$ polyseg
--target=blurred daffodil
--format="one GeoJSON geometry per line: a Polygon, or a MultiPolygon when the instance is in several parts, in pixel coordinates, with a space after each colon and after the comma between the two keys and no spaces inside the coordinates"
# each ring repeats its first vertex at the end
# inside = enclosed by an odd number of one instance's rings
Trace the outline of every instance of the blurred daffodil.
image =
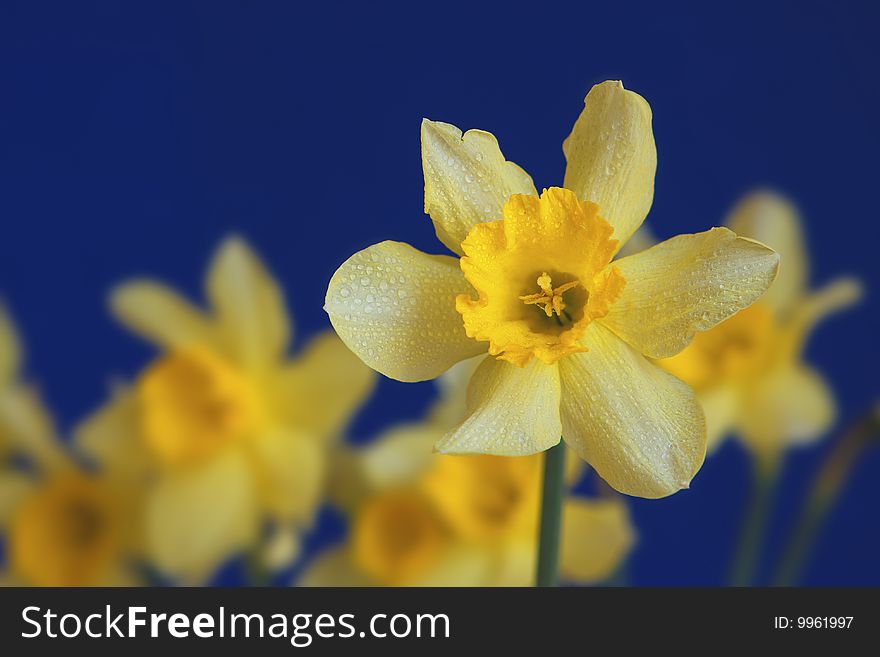
{"type": "Polygon", "coordinates": [[[421,131],[426,207],[440,240],[459,257],[428,255],[402,243],[385,241],[353,255],[336,271],[328,287],[325,308],[342,340],[368,365],[391,378],[410,382],[434,378],[462,359],[486,354],[470,381],[466,417],[437,442],[438,451],[450,454],[532,455],[555,446],[562,435],[569,446],[619,492],[645,497],[663,497],[687,486],[702,463],[706,447],[705,421],[692,389],[647,360],[675,355],[686,346],[696,332],[707,330],[758,299],[777,273],[778,256],[770,248],[722,228],[676,237],[636,255],[611,260],[642,223],[652,203],[656,156],[649,105],[642,97],[611,81],[594,86],[563,148],[568,161],[563,188],[549,188],[539,196],[529,175],[504,157],[494,136],[476,129],[463,134],[453,125],[425,120],[421,131]]]}
{"type": "MultiPolygon", "coordinates": [[[[463,410],[464,386],[455,387],[463,371],[472,370],[475,363],[463,362],[441,378],[445,392],[427,421],[396,427],[368,446],[353,453],[354,465],[349,461],[340,483],[349,484],[343,503],[351,518],[350,541],[319,556],[302,579],[305,585],[462,586],[527,586],[534,581],[541,470],[539,455],[511,458],[489,455],[453,456],[431,453],[431,446],[457,418],[456,409],[463,410]],[[359,482],[356,491],[350,485],[359,482]]],[[[565,503],[562,560],[562,578],[573,582],[590,583],[608,579],[625,559],[635,539],[626,505],[618,496],[593,499],[571,496],[565,503]]],[[[571,458],[566,478],[573,483],[582,471],[579,460],[571,458]]]]}
{"type": "Polygon", "coordinates": [[[819,321],[856,301],[860,293],[858,282],[848,278],[837,279],[814,293],[808,290],[808,260],[799,216],[791,202],[771,192],[758,192],[745,197],[731,212],[726,224],[739,234],[759,239],[779,252],[783,258],[779,276],[761,300],[707,332],[698,334],[689,347],[674,357],[659,362],[662,366],[694,387],[706,413],[710,447],[715,447],[726,434],[733,432],[757,455],[771,459],[787,447],[815,440],[825,433],[835,419],[834,397],[821,374],[803,360],[803,350],[809,336],[819,321]]]}
{"type": "Polygon", "coordinates": [[[138,531],[139,499],[136,485],[118,478],[112,471],[93,472],[84,468],[66,452],[49,415],[34,391],[20,381],[21,346],[8,315],[0,309],[0,361],[3,372],[3,389],[0,405],[0,432],[5,438],[7,460],[0,465],[0,531],[6,543],[7,564],[2,579],[5,584],[37,586],[133,585],[139,582],[136,565],[140,545],[138,531]]]}
{"type": "Polygon", "coordinates": [[[255,549],[267,522],[282,538],[268,552],[289,559],[296,556],[296,534],[309,526],[321,498],[328,445],[370,392],[375,378],[330,332],[317,336],[294,360],[287,356],[292,330],[280,288],[245,242],[234,238],[221,244],[207,273],[206,294],[210,308],[203,312],[160,284],[142,279],[122,285],[112,295],[112,310],[124,324],[159,347],[161,354],[128,389],[120,390],[113,400],[80,427],[77,440],[83,450],[151,482],[146,504],[146,536],[149,555],[161,572],[188,582],[203,581],[224,560],[241,551],[255,549]]]}

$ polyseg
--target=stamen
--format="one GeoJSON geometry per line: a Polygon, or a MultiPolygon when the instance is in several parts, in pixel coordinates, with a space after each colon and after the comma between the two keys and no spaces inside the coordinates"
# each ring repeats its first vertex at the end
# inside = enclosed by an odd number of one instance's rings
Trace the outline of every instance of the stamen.
{"type": "Polygon", "coordinates": [[[527,305],[539,305],[549,319],[555,317],[557,322],[561,324],[561,316],[565,316],[567,320],[572,321],[570,314],[566,310],[566,305],[562,296],[566,292],[581,284],[578,280],[571,281],[556,288],[552,287],[552,280],[546,271],[536,280],[541,292],[517,297],[527,305]]]}

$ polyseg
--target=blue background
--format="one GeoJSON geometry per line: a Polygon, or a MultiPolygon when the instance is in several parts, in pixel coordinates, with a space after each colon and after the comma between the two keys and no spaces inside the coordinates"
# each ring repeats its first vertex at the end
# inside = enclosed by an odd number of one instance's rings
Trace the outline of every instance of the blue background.
{"type": "MultiPolygon", "coordinates": [[[[5,2],[0,9],[0,286],[28,342],[30,371],[67,429],[103,399],[110,375],[131,376],[151,357],[149,348],[114,324],[106,312],[106,292],[113,283],[136,274],[154,274],[198,298],[205,264],[221,236],[238,231],[260,251],[287,290],[298,328],[298,340],[329,326],[321,307],[326,283],[337,265],[357,249],[389,237],[435,253],[441,249],[423,209],[418,129],[422,116],[495,132],[507,156],[531,172],[538,187],[561,183],[564,165],[561,146],[592,83],[619,78],[651,102],[660,160],[650,224],[661,238],[718,224],[738,196],[756,185],[774,185],[799,201],[807,220],[816,285],[841,272],[858,274],[872,293],[862,305],[821,325],[807,351],[838,391],[842,424],[856,417],[876,395],[877,351],[878,84],[878,3],[652,3],[531,3],[408,3],[401,5],[274,2],[75,3],[5,2]]],[[[689,491],[658,502],[633,501],[641,541],[632,563],[631,580],[639,584],[721,584],[746,492],[748,461],[736,444],[730,442],[702,468],[689,491]]],[[[877,521],[880,457],[875,449],[860,464],[821,540],[807,580],[811,584],[880,584],[880,528],[877,521]]],[[[393,420],[420,417],[433,387],[385,381],[354,427],[360,436],[369,436],[393,420]]],[[[827,446],[792,453],[771,527],[766,571],[784,535],[789,517],[827,446]]]]}

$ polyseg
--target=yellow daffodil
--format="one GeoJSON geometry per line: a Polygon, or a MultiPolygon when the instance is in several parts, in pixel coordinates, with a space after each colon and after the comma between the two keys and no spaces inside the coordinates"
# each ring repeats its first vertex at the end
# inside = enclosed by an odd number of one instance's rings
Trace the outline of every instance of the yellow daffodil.
{"type": "Polygon", "coordinates": [[[758,299],[777,273],[778,257],[770,248],[722,228],[675,237],[642,253],[612,260],[644,219],[652,203],[656,156],[648,102],[616,82],[603,82],[589,91],[583,111],[563,147],[568,162],[563,187],[546,189],[539,197],[529,175],[504,157],[494,136],[478,129],[463,133],[452,125],[424,120],[421,133],[426,207],[440,240],[459,257],[428,255],[402,243],[385,241],[353,255],[336,271],[328,287],[325,308],[339,336],[367,365],[392,378],[410,382],[434,378],[462,359],[485,354],[470,382],[467,417],[437,442],[438,451],[451,454],[531,455],[559,444],[561,434],[569,446],[619,492],[645,497],[663,497],[687,486],[703,461],[706,447],[705,420],[691,388],[647,360],[675,355],[686,346],[696,332],[707,330],[758,299]]]}
{"type": "Polygon", "coordinates": [[[808,290],[808,262],[799,215],[790,202],[771,192],[756,192],[743,199],[730,214],[726,224],[738,233],[760,239],[783,256],[779,276],[761,300],[707,332],[698,335],[689,347],[677,355],[659,364],[694,387],[706,413],[710,447],[715,447],[728,432],[734,432],[757,454],[771,456],[788,446],[810,442],[824,434],[834,420],[835,406],[831,391],[821,374],[803,361],[803,349],[810,333],[821,319],[853,303],[860,294],[858,282],[848,278],[840,278],[815,292],[808,290]]]}
{"type": "Polygon", "coordinates": [[[139,550],[138,520],[139,516],[138,491],[134,483],[121,480],[110,471],[88,472],[65,452],[48,413],[35,393],[21,383],[19,367],[22,356],[19,341],[7,315],[0,309],[0,357],[4,386],[0,403],[0,431],[6,438],[9,461],[0,465],[0,530],[6,543],[7,564],[2,579],[6,584],[40,586],[129,585],[139,582],[134,566],[139,550]]]}
{"type": "Polygon", "coordinates": [[[203,581],[222,561],[245,549],[256,549],[261,526],[267,522],[283,533],[308,528],[321,498],[328,442],[341,430],[372,388],[374,377],[330,332],[317,336],[295,360],[287,356],[292,331],[281,290],[254,253],[240,239],[229,239],[220,246],[207,274],[206,293],[211,309],[202,311],[159,283],[143,280],[123,284],[112,295],[112,310],[124,324],[159,347],[162,355],[141,374],[131,388],[120,391],[108,405],[83,424],[78,433],[79,445],[97,458],[151,481],[146,504],[146,537],[150,557],[162,573],[192,582],[203,581]]]}
{"type": "MultiPolygon", "coordinates": [[[[431,446],[457,420],[464,409],[465,375],[479,363],[463,362],[442,377],[444,394],[427,420],[395,428],[356,454],[357,468],[347,467],[341,483],[348,485],[343,504],[351,514],[351,537],[348,543],[322,554],[307,572],[302,583],[307,585],[462,586],[527,586],[534,580],[541,472],[540,456],[512,458],[488,455],[454,456],[431,454],[431,446]]],[[[565,504],[562,561],[563,579],[589,584],[608,578],[625,559],[635,539],[626,504],[616,496],[597,499],[570,496],[565,504]]],[[[580,461],[570,458],[567,479],[573,483],[581,473],[580,461]]]]}

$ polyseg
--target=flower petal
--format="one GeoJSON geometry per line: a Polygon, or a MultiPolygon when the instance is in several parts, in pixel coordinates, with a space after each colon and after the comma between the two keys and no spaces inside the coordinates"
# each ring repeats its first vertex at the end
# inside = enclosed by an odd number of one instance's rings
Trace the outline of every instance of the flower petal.
{"type": "Polygon", "coordinates": [[[333,275],[327,291],[325,308],[336,331],[345,344],[370,367],[393,379],[410,382],[434,378],[459,361],[485,351],[487,346],[466,337],[461,317],[455,309],[455,297],[471,290],[459,268],[457,258],[427,255],[404,243],[386,241],[367,248],[350,257],[333,275]]]}
{"type": "Polygon", "coordinates": [[[6,390],[0,390],[0,439],[2,448],[10,448],[25,456],[41,468],[47,470],[63,465],[67,458],[56,430],[54,421],[35,390],[25,386],[16,386],[6,390]]]}
{"type": "Polygon", "coordinates": [[[779,256],[769,248],[750,239],[738,237],[727,228],[714,228],[703,233],[676,236],[640,253],[615,261],[614,265],[626,281],[623,291],[606,316],[598,320],[642,353],[653,358],[671,357],[686,347],[696,331],[705,331],[754,302],[771,284],[778,268],[779,256]]]}
{"type": "Polygon", "coordinates": [[[247,367],[262,368],[275,362],[284,355],[291,338],[291,329],[282,291],[277,283],[268,272],[258,257],[245,242],[237,238],[229,238],[223,242],[216,253],[209,269],[206,284],[208,296],[219,320],[223,339],[237,363],[247,367]]]}
{"type": "Polygon", "coordinates": [[[593,322],[583,341],[590,351],[565,357],[559,364],[562,387],[562,419],[564,439],[580,457],[592,465],[603,479],[620,492],[644,498],[660,498],[687,487],[702,464],[706,450],[706,428],[703,413],[690,387],[650,362],[603,326],[593,322]]]}
{"type": "Polygon", "coordinates": [[[0,386],[9,385],[18,374],[21,363],[21,346],[17,331],[12,321],[4,307],[0,304],[0,386]]]}
{"type": "Polygon", "coordinates": [[[164,285],[147,280],[137,280],[117,286],[110,295],[111,311],[117,319],[132,331],[164,348],[179,349],[195,343],[205,342],[210,334],[209,324],[205,315],[198,309],[164,285]]]}
{"type": "Polygon", "coordinates": [[[375,387],[376,374],[353,354],[333,332],[328,330],[312,339],[297,359],[282,371],[277,389],[279,394],[275,402],[280,415],[285,418],[288,425],[322,438],[333,438],[345,429],[352,416],[357,412],[375,387]]]}
{"type": "Polygon", "coordinates": [[[748,388],[739,420],[740,438],[757,453],[773,453],[788,446],[813,442],[822,436],[833,422],[836,414],[836,407],[833,396],[822,376],[812,369],[804,365],[789,365],[777,369],[748,388]]]}
{"type": "Polygon", "coordinates": [[[570,497],[565,500],[562,530],[560,562],[560,574],[563,580],[585,584],[593,583],[610,578],[627,557],[635,541],[635,531],[632,525],[627,505],[620,499],[591,499],[570,497]]]}
{"type": "Polygon", "coordinates": [[[357,568],[347,546],[329,548],[316,556],[314,560],[307,566],[296,584],[302,587],[367,587],[376,585],[367,575],[357,568]]]}
{"type": "Polygon", "coordinates": [[[817,291],[806,295],[791,311],[791,322],[786,326],[791,340],[786,345],[793,357],[799,357],[810,334],[815,328],[818,323],[830,315],[845,309],[857,303],[863,294],[862,284],[856,279],[847,277],[841,277],[827,284],[817,291]]]}
{"type": "Polygon", "coordinates": [[[703,409],[706,418],[708,451],[710,453],[717,449],[734,426],[741,411],[741,403],[740,394],[737,386],[721,384],[698,392],[697,396],[703,409]]]}
{"type": "Polygon", "coordinates": [[[243,454],[235,450],[226,450],[215,458],[195,468],[169,472],[159,479],[147,502],[147,545],[155,565],[165,574],[183,579],[187,583],[201,583],[225,560],[248,545],[256,538],[258,525],[256,486],[243,454]]]}
{"type": "Polygon", "coordinates": [[[374,491],[412,484],[436,462],[437,455],[433,451],[434,444],[443,436],[443,430],[429,423],[412,423],[395,427],[387,431],[374,442],[362,449],[359,455],[361,474],[368,489],[374,491]]]}
{"type": "Polygon", "coordinates": [[[583,110],[563,146],[567,161],[564,186],[576,193],[581,200],[596,202],[599,206],[600,214],[614,229],[613,238],[619,241],[618,248],[622,246],[643,222],[652,204],[657,157],[652,128],[652,113],[649,105],[640,95],[624,89],[620,81],[606,81],[593,87],[585,98],[583,110]]]}
{"type": "Polygon", "coordinates": [[[772,191],[755,192],[742,200],[732,210],[725,222],[728,227],[739,235],[762,242],[780,254],[782,265],[776,280],[761,300],[779,313],[787,313],[805,292],[808,280],[808,262],[800,216],[790,201],[772,191]]]}
{"type": "Polygon", "coordinates": [[[425,183],[425,211],[432,218],[438,238],[455,253],[462,254],[461,243],[476,223],[501,219],[501,209],[513,194],[538,195],[529,175],[517,165],[505,160],[495,137],[490,133],[479,130],[471,130],[462,135],[462,131],[453,125],[424,119],[421,128],[422,158],[425,183]]]}
{"type": "Polygon", "coordinates": [[[93,460],[96,465],[128,478],[136,477],[145,474],[154,462],[141,431],[142,422],[140,407],[137,396],[133,390],[118,390],[111,400],[78,425],[74,431],[74,444],[79,451],[93,460]]]}
{"type": "Polygon", "coordinates": [[[492,454],[506,456],[524,456],[546,450],[559,442],[561,427],[559,411],[560,395],[559,373],[556,366],[545,364],[536,359],[524,368],[488,356],[473,374],[468,389],[467,418],[445,435],[435,447],[439,452],[450,454],[492,454]]]}
{"type": "Polygon", "coordinates": [[[319,503],[326,472],[326,454],[321,442],[313,435],[277,429],[269,429],[254,436],[252,444],[262,508],[281,522],[294,522],[303,527],[310,526],[319,503]]]}

